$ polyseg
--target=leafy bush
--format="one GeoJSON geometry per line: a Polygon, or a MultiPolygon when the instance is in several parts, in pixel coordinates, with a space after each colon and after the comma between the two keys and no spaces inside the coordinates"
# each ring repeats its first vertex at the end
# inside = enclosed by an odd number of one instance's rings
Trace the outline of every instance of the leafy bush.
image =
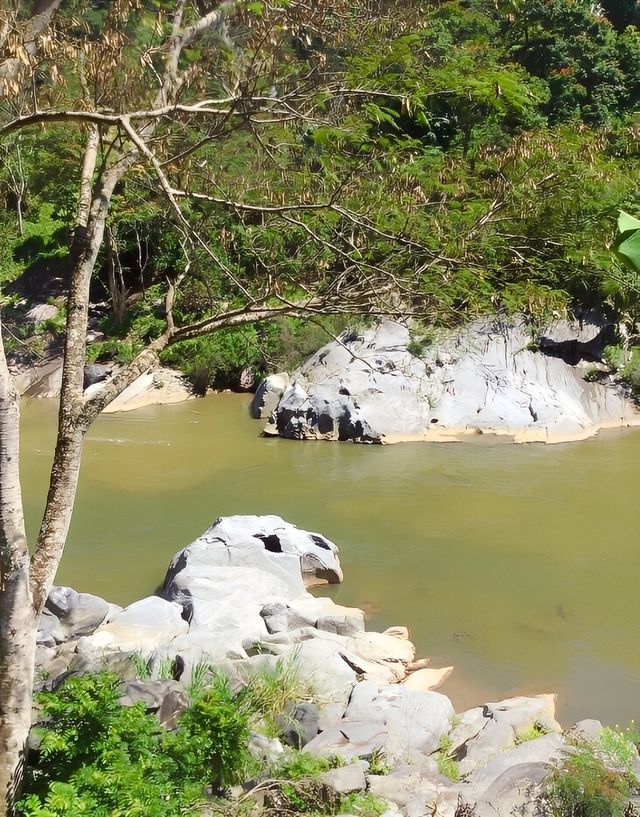
{"type": "Polygon", "coordinates": [[[250,326],[237,329],[223,329],[210,336],[176,344],[162,354],[161,359],[164,364],[180,370],[188,376],[196,390],[203,393],[209,388],[226,388],[236,386],[239,373],[246,366],[252,367],[258,378],[271,371],[285,370],[290,371],[298,366],[310,355],[349,325],[348,316],[324,317],[313,323],[295,318],[283,318],[271,324],[250,326]]]}
{"type": "Polygon", "coordinates": [[[573,753],[567,757],[562,767],[551,776],[547,789],[555,817],[623,817],[630,796],[638,784],[633,769],[633,763],[637,756],[636,748],[629,734],[621,733],[609,728],[603,728],[594,745],[578,742],[573,753]]]}
{"type": "Polygon", "coordinates": [[[39,700],[46,726],[40,730],[39,760],[29,772],[26,796],[19,805],[19,813],[28,817],[111,817],[116,814],[131,817],[177,817],[202,797],[206,787],[217,790],[240,779],[248,756],[246,747],[248,732],[246,717],[237,707],[227,684],[219,680],[182,716],[177,733],[167,733],[153,715],[147,714],[143,704],[123,708],[118,702],[120,682],[115,675],[102,674],[70,679],[54,693],[41,693],[39,700]]]}
{"type": "Polygon", "coordinates": [[[633,391],[636,396],[640,395],[640,349],[634,348],[629,357],[619,372],[622,379],[630,385],[633,391]]]}

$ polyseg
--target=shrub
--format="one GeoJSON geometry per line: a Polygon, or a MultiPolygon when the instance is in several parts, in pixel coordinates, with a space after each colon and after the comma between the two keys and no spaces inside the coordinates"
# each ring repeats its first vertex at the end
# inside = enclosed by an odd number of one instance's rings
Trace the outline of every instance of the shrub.
{"type": "Polygon", "coordinates": [[[620,375],[625,382],[628,383],[636,396],[640,396],[640,349],[634,348],[623,367],[619,371],[620,375]]]}
{"type": "Polygon", "coordinates": [[[562,767],[551,776],[548,786],[550,800],[555,817],[623,817],[626,813],[628,800],[638,782],[633,771],[633,765],[637,752],[630,735],[606,728],[601,731],[595,745],[577,744],[573,753],[567,757],[562,767]]]}
{"type": "Polygon", "coordinates": [[[228,685],[219,680],[183,715],[177,733],[167,733],[154,716],[147,713],[142,703],[127,708],[119,705],[120,681],[115,675],[105,674],[70,679],[53,693],[43,693],[38,696],[46,726],[40,730],[39,760],[30,770],[27,782],[27,795],[19,805],[19,813],[28,817],[74,817],[78,816],[107,817],[120,814],[129,817],[177,817],[201,799],[207,786],[217,790],[239,779],[248,760],[247,744],[248,732],[246,717],[236,706],[228,685]]]}

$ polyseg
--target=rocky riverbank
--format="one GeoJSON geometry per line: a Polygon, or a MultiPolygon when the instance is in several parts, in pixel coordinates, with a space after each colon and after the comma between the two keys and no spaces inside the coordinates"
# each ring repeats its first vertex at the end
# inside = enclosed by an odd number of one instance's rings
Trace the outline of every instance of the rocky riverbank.
{"type": "Polygon", "coordinates": [[[283,373],[268,378],[258,389],[252,408],[253,417],[267,417],[264,434],[296,439],[318,439],[362,442],[437,441],[457,440],[471,434],[505,435],[517,442],[561,442],[584,439],[605,428],[640,424],[640,415],[633,400],[608,375],[607,367],[602,363],[603,349],[612,328],[602,321],[586,320],[581,323],[558,321],[536,332],[522,320],[482,319],[460,329],[413,333],[404,325],[388,321],[360,332],[347,332],[318,351],[290,376],[283,373]]]}
{"type": "MultiPolygon", "coordinates": [[[[387,801],[390,815],[453,817],[473,812],[478,817],[539,814],[545,803],[543,782],[571,751],[573,734],[595,742],[601,727],[596,721],[581,722],[567,734],[555,718],[555,696],[548,694],[493,702],[457,714],[448,696],[435,691],[451,669],[430,669],[427,659],[417,659],[407,630],[399,625],[380,633],[366,631],[363,611],[310,595],[308,586],[343,580],[337,546],[320,534],[303,531],[275,516],[223,517],[172,560],[160,591],[123,609],[95,596],[60,587],[53,589],[41,621],[37,661],[40,686],[54,689],[68,676],[109,668],[123,677],[122,703],[143,702],[169,728],[174,728],[187,702],[186,687],[205,666],[224,672],[238,688],[256,674],[289,663],[314,692],[294,706],[282,740],[319,757],[341,756],[348,765],[327,773],[325,783],[340,792],[365,790],[387,801]],[[141,681],[137,669],[142,659],[152,675],[141,681]]],[[[282,741],[255,734],[253,742],[265,752],[284,752],[282,741]]],[[[637,754],[633,766],[640,771],[637,754]]]]}

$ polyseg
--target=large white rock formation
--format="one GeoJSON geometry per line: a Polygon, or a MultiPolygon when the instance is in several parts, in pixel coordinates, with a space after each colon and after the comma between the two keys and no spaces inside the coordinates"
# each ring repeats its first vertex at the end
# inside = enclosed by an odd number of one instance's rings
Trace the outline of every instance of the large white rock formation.
{"type": "Polygon", "coordinates": [[[454,439],[470,433],[507,434],[517,441],[556,442],[587,438],[602,428],[639,424],[640,416],[633,402],[615,386],[585,380],[585,375],[597,359],[603,328],[594,323],[578,328],[559,321],[542,336],[533,336],[524,322],[496,320],[481,320],[460,330],[440,330],[423,349],[417,349],[406,326],[390,321],[358,333],[346,333],[311,356],[294,375],[265,428],[265,433],[289,438],[386,442],[454,439]]]}

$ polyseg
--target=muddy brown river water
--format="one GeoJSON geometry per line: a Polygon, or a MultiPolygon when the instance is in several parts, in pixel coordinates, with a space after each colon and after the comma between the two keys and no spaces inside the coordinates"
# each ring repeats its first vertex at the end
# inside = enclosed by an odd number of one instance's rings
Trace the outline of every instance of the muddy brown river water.
{"type": "MultiPolygon", "coordinates": [[[[79,492],[69,541],[57,580],[124,605],[153,591],[161,581],[171,556],[222,515],[275,513],[301,526],[324,533],[340,546],[345,584],[325,591],[341,603],[365,608],[370,629],[406,623],[420,655],[431,656],[434,666],[454,664],[457,669],[445,688],[457,709],[522,692],[559,692],[559,716],[564,723],[587,716],[622,724],[640,714],[640,430],[608,432],[593,440],[556,446],[520,446],[485,438],[459,444],[401,444],[385,447],[316,442],[296,442],[260,438],[260,423],[248,419],[248,396],[220,394],[180,404],[100,417],[86,442],[79,492]]],[[[46,491],[57,406],[49,401],[30,401],[23,404],[22,470],[29,533],[35,535],[46,491]]]]}

